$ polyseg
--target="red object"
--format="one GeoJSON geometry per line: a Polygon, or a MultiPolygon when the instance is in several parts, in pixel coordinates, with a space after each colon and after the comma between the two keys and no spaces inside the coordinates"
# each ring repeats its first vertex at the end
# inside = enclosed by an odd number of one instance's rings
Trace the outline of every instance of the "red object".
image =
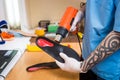
{"type": "Polygon", "coordinates": [[[1,36],[3,39],[4,40],[13,40],[14,39],[14,35],[8,32],[3,32],[2,31],[1,36]]]}
{"type": "Polygon", "coordinates": [[[47,47],[45,46],[53,47],[55,45],[53,43],[46,41],[48,40],[43,39],[39,39],[37,42],[37,44],[41,47],[47,47]]]}
{"type": "Polygon", "coordinates": [[[31,72],[36,71],[40,69],[49,69],[49,67],[31,67],[33,68],[29,68],[27,71],[31,72]]]}

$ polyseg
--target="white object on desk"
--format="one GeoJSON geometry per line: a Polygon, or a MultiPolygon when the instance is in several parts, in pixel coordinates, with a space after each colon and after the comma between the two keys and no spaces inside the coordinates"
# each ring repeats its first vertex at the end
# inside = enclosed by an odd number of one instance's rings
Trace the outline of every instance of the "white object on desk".
{"type": "Polygon", "coordinates": [[[6,43],[2,45],[0,45],[0,50],[5,50],[18,49],[22,51],[23,53],[26,48],[28,43],[29,45],[30,43],[29,39],[30,41],[30,37],[16,37],[15,39],[10,41],[6,41],[6,43]]]}
{"type": "MultiPolygon", "coordinates": [[[[28,43],[29,45],[30,41],[30,37],[18,37],[13,40],[11,41],[6,41],[6,43],[2,45],[0,45],[0,50],[18,50],[17,54],[16,54],[10,62],[6,67],[1,73],[0,75],[2,75],[5,77],[7,76],[7,75],[17,62],[20,58],[21,56],[24,52],[27,46],[28,43]]],[[[0,77],[1,77],[2,76],[0,76],[0,77]]]]}

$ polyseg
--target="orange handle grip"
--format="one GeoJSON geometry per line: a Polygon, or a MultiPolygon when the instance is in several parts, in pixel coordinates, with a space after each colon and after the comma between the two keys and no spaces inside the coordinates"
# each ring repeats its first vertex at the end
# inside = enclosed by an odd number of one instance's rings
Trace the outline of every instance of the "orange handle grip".
{"type": "Polygon", "coordinates": [[[62,18],[61,18],[59,26],[62,27],[63,27],[69,31],[75,16],[76,16],[76,15],[78,11],[78,10],[73,7],[68,7],[65,12],[62,18]]]}

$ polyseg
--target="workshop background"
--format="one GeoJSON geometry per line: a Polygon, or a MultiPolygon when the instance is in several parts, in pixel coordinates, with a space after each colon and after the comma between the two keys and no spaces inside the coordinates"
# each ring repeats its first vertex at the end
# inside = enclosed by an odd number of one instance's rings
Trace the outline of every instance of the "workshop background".
{"type": "Polygon", "coordinates": [[[68,6],[72,6],[78,9],[80,8],[80,2],[85,2],[85,0],[26,0],[26,5],[27,15],[28,19],[29,27],[32,28],[38,27],[38,24],[40,20],[50,20],[52,24],[53,23],[58,23],[63,15],[65,11],[65,10],[68,6]]]}

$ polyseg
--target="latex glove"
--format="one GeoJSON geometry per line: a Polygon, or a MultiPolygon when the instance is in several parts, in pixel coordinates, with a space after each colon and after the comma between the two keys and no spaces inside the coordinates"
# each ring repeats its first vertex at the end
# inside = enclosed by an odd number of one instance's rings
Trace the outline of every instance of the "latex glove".
{"type": "Polygon", "coordinates": [[[79,22],[83,19],[84,15],[84,11],[80,10],[79,10],[76,15],[73,21],[72,25],[70,29],[71,32],[75,31],[77,28],[77,26],[78,22],[79,22]]]}
{"type": "Polygon", "coordinates": [[[63,58],[65,62],[66,63],[62,63],[56,60],[56,64],[63,70],[65,71],[78,73],[82,72],[80,68],[80,67],[82,63],[83,62],[80,62],[73,58],[69,57],[65,54],[64,53],[60,53],[61,58],[63,58]]]}

